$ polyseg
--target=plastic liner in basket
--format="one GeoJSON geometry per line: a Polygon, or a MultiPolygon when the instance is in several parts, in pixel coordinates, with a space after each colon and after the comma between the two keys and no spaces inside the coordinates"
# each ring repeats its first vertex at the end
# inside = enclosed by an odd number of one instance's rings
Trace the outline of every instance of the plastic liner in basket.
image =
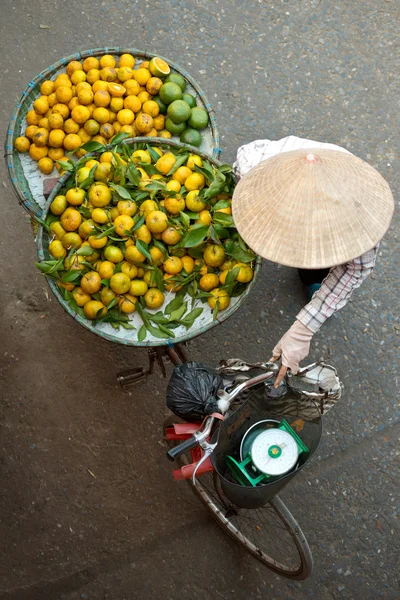
{"type": "Polygon", "coordinates": [[[256,508],[264,505],[290,482],[295,476],[311,459],[318,447],[322,432],[322,423],[317,405],[310,416],[309,403],[305,405],[300,395],[289,388],[280,390],[279,397],[273,397],[278,391],[271,387],[262,385],[253,392],[250,397],[242,406],[223,421],[213,436],[212,442],[219,441],[211,457],[212,463],[220,479],[223,492],[228,499],[239,507],[248,508],[256,508]],[[255,487],[240,485],[233,478],[226,465],[226,456],[230,455],[239,460],[240,444],[244,435],[251,426],[260,421],[268,419],[280,421],[284,418],[308,448],[308,453],[301,455],[295,468],[281,477],[255,487]]]}
{"type": "Polygon", "coordinates": [[[176,415],[188,421],[202,421],[206,416],[215,412],[222,414],[222,409],[220,408],[216,394],[219,389],[223,388],[223,379],[211,368],[196,362],[189,362],[178,366],[174,370],[168,385],[166,395],[168,408],[176,415]]]}

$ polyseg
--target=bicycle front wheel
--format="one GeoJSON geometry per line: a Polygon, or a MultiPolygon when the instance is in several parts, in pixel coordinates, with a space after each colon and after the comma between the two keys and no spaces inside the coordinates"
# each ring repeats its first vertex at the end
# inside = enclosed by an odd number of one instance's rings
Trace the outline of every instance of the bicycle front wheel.
{"type": "MultiPolygon", "coordinates": [[[[263,507],[255,509],[248,509],[240,508],[231,503],[223,493],[218,474],[214,472],[204,474],[196,480],[195,486],[189,478],[188,482],[194,492],[211,512],[214,518],[225,532],[265,566],[281,576],[296,580],[303,580],[309,577],[312,571],[313,563],[311,552],[305,536],[293,516],[280,498],[276,496],[263,507]]],[[[170,418],[165,422],[164,429],[179,420],[170,418]]],[[[184,454],[178,460],[182,465],[190,462],[184,454]]],[[[169,440],[169,445],[176,445],[175,441],[169,440]]]]}

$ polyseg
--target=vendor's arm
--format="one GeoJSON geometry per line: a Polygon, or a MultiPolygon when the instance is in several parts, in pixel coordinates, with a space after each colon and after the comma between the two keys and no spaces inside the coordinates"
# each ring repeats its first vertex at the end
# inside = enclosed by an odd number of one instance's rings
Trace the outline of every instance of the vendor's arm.
{"type": "Polygon", "coordinates": [[[275,383],[275,387],[279,386],[289,367],[294,374],[298,371],[300,362],[309,354],[310,344],[313,335],[330,316],[345,306],[349,300],[354,290],[359,287],[366,278],[372,271],[375,265],[378,246],[348,263],[332,268],[319,289],[314,295],[309,303],[298,314],[295,322],[276,345],[273,351],[273,361],[282,356],[282,365],[275,383]]]}

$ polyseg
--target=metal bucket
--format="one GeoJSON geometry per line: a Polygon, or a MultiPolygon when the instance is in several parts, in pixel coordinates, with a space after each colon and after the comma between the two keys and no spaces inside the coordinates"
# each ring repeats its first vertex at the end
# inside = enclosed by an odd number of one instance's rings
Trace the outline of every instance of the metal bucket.
{"type": "Polygon", "coordinates": [[[251,509],[263,506],[286,486],[309,461],[317,450],[322,434],[322,420],[320,416],[313,419],[305,418],[304,405],[299,398],[294,398],[288,391],[287,404],[280,399],[268,397],[268,389],[262,384],[239,409],[223,421],[213,437],[212,442],[219,442],[211,457],[212,464],[220,478],[222,490],[226,497],[233,503],[239,507],[251,509]],[[233,478],[226,465],[226,456],[228,455],[239,458],[240,444],[245,433],[256,423],[265,419],[271,419],[280,421],[284,418],[308,448],[308,453],[300,456],[296,467],[286,474],[267,483],[260,484],[255,487],[240,485],[233,478]],[[290,414],[287,413],[287,405],[290,405],[290,414]]]}

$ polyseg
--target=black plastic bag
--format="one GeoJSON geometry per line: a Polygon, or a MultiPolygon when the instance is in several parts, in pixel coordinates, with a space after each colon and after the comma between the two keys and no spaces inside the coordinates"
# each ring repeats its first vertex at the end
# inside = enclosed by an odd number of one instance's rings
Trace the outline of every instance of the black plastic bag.
{"type": "Polygon", "coordinates": [[[208,415],[214,412],[221,413],[218,404],[217,391],[223,388],[223,379],[217,374],[215,370],[199,363],[193,362],[189,362],[175,367],[167,388],[167,407],[176,415],[188,421],[201,421],[208,415]]]}

